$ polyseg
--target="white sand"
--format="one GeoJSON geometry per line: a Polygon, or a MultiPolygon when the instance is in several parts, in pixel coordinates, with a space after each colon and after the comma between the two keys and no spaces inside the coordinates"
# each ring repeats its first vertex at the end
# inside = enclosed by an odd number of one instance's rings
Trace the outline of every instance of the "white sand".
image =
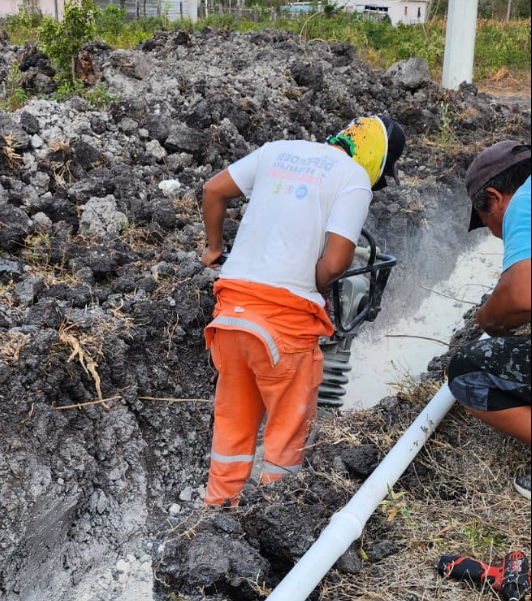
{"type": "MultiPolygon", "coordinates": [[[[375,324],[366,324],[365,329],[354,342],[352,359],[353,369],[346,402],[347,409],[365,408],[373,406],[393,391],[393,383],[403,380],[406,374],[416,377],[425,371],[432,358],[447,351],[447,346],[418,338],[391,338],[387,336],[407,336],[433,338],[448,343],[455,329],[461,326],[463,314],[474,304],[479,303],[484,294],[491,290],[500,276],[503,252],[502,242],[491,236],[482,241],[476,249],[466,252],[460,259],[451,277],[433,288],[414,315],[404,318],[391,309],[384,308],[375,324]]],[[[418,286],[423,286],[423,282],[418,282],[418,286]]]]}

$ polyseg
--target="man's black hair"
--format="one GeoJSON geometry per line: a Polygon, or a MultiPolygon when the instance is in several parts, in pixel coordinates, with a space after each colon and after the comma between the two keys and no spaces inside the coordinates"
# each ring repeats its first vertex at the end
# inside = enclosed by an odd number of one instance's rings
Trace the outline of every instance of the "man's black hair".
{"type": "Polygon", "coordinates": [[[493,188],[502,194],[515,194],[531,175],[532,171],[532,159],[527,159],[503,172],[489,182],[477,193],[473,199],[473,206],[477,212],[490,213],[490,198],[486,191],[489,188],[493,188]]]}

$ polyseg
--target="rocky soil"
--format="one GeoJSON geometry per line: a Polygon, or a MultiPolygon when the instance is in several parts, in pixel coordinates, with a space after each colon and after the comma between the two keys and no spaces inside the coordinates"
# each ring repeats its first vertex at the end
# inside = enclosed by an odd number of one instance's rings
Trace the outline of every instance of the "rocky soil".
{"type": "MultiPolygon", "coordinates": [[[[349,601],[357,599],[416,601],[432,598],[447,601],[488,600],[498,598],[488,586],[481,591],[468,583],[456,583],[438,578],[437,567],[441,554],[491,559],[495,563],[512,549],[521,549],[530,556],[530,505],[514,493],[508,476],[530,469],[530,450],[523,445],[489,429],[456,406],[369,522],[364,535],[337,563],[323,582],[310,597],[309,601],[349,601]]],[[[405,383],[396,396],[384,399],[374,410],[319,417],[315,439],[308,453],[305,472],[266,488],[247,489],[239,509],[194,510],[177,520],[170,520],[172,527],[163,533],[156,557],[156,600],[177,598],[189,601],[257,601],[265,599],[316,540],[334,514],[345,506],[441,386],[439,369],[448,363],[448,354],[436,359],[421,384],[405,383]]],[[[452,346],[477,339],[480,333],[471,322],[452,339],[452,346]]]]}
{"type": "MultiPolygon", "coordinates": [[[[327,517],[345,500],[325,482],[295,493],[289,504],[261,506],[267,521],[256,519],[253,495],[245,521],[223,513],[210,516],[205,527],[195,529],[192,511],[201,505],[208,464],[214,374],[203,347],[202,331],[214,307],[211,290],[217,273],[202,266],[198,256],[205,242],[200,213],[201,187],[210,176],[267,141],[284,138],[323,140],[357,114],[390,114],[406,128],[410,144],[402,166],[404,183],[377,194],[368,225],[383,247],[402,261],[390,291],[406,305],[413,303],[412,277],[434,282],[449,273],[466,230],[467,204],[460,181],[471,158],[485,145],[507,137],[529,138],[530,112],[517,106],[507,107],[467,86],[457,94],[442,91],[421,68],[398,68],[388,74],[369,69],[346,45],[303,42],[299,37],[277,32],[242,34],[206,30],[199,33],[162,32],[134,51],[116,51],[98,42],[89,46],[98,79],[106,84],[116,100],[99,109],[79,97],[62,104],[46,99],[56,86],[48,59],[32,46],[17,48],[0,34],[0,84],[7,78],[13,63],[18,61],[28,91],[41,95],[15,114],[0,113],[0,598],[9,601],[118,601],[132,574],[147,575],[151,552],[166,550],[157,577],[170,585],[177,598],[249,600],[259,598],[260,580],[274,583],[309,546],[327,517]],[[160,534],[170,526],[171,537],[160,534]]],[[[246,205],[240,200],[232,205],[225,233],[230,242],[246,205]]],[[[376,459],[374,448],[353,449],[373,465],[376,459]]],[[[157,594],[166,599],[170,590],[159,583],[157,594]]],[[[350,448],[339,458],[349,467],[350,448]]],[[[278,493],[259,493],[268,500],[278,493]]]]}

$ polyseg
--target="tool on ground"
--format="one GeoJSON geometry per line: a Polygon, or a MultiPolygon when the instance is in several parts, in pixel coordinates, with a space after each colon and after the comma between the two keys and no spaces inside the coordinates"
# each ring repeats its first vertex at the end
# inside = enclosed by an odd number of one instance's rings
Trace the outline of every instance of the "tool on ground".
{"type": "Polygon", "coordinates": [[[504,601],[522,601],[531,589],[531,574],[528,558],[521,552],[515,552],[506,556],[502,564],[492,566],[473,559],[445,556],[440,559],[439,572],[441,576],[460,580],[469,579],[477,583],[491,585],[496,591],[501,593],[504,601]]]}

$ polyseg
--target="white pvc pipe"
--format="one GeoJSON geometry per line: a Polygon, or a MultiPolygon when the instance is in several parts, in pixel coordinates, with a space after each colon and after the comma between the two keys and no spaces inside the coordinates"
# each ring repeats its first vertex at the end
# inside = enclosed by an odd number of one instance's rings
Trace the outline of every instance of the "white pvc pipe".
{"type": "Polygon", "coordinates": [[[439,392],[345,508],[335,515],[318,540],[269,597],[267,601],[305,601],[341,556],[347,552],[353,542],[360,538],[366,525],[370,518],[427,442],[456,402],[446,383],[439,392]]]}

